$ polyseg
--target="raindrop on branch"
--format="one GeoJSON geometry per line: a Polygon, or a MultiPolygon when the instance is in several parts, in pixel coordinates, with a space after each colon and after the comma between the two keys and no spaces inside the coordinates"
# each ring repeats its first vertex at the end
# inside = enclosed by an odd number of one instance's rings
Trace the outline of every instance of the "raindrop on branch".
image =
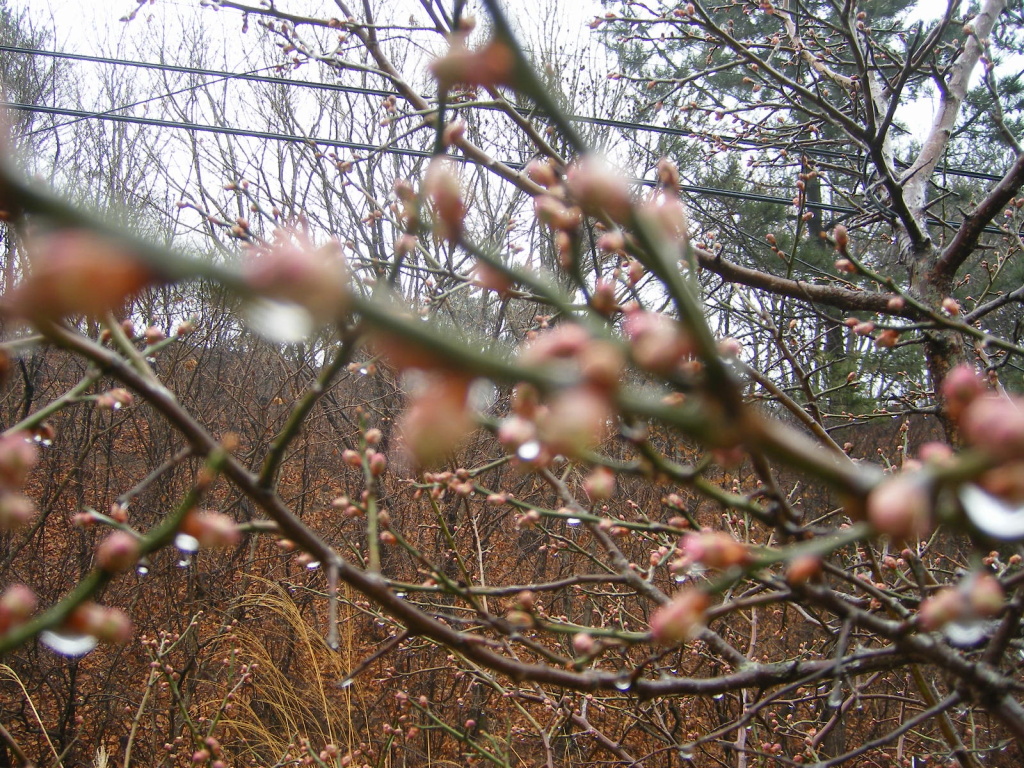
{"type": "Polygon", "coordinates": [[[294,303],[257,298],[249,301],[242,309],[246,323],[255,331],[269,341],[284,344],[298,343],[310,335],[314,329],[314,321],[309,312],[303,307],[294,303]]]}
{"type": "Polygon", "coordinates": [[[92,636],[74,633],[58,632],[49,630],[45,630],[39,634],[40,640],[46,647],[59,654],[71,658],[81,657],[94,649],[98,644],[98,639],[92,636]]]}

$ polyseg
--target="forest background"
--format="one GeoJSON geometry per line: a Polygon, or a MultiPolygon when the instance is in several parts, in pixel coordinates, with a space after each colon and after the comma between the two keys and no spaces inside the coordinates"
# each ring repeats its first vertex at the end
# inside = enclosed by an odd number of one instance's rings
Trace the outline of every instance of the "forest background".
{"type": "Polygon", "coordinates": [[[0,175],[3,273],[0,428],[0,765],[726,765],[1015,765],[1023,755],[1024,412],[1021,405],[1023,151],[1020,3],[994,0],[921,9],[913,2],[604,2],[585,15],[565,4],[270,2],[156,0],[42,9],[0,2],[0,66],[8,121],[0,175]],[[82,48],[96,26],[107,46],[82,48]]]}

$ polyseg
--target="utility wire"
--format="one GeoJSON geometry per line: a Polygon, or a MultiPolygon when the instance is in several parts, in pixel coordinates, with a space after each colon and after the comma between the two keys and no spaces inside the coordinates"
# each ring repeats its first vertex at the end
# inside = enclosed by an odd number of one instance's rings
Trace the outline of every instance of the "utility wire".
{"type": "MultiPolygon", "coordinates": [[[[243,73],[138,61],[90,55],[66,53],[16,46],[0,45],[0,51],[95,63],[125,66],[214,77],[224,80],[241,80],[382,97],[401,98],[401,94],[395,91],[262,75],[256,73],[276,68],[280,65],[273,65],[243,73]]],[[[645,132],[686,138],[707,139],[706,135],[690,129],[578,115],[569,115],[568,120],[574,122],[629,131],[645,132]]],[[[998,175],[965,169],[940,166],[935,171],[949,175],[998,182],[1002,177],[998,175]]],[[[800,147],[801,152],[810,155],[847,161],[863,159],[861,155],[813,147],[800,147]]],[[[739,137],[717,136],[720,141],[753,149],[769,149],[755,140],[739,137]]],[[[524,117],[538,116],[534,110],[516,109],[524,117]]],[[[498,110],[503,109],[496,105],[481,105],[480,108],[498,110]]],[[[897,162],[902,167],[909,167],[907,163],[897,162]]]]}
{"type": "MultiPolygon", "coordinates": [[[[113,114],[109,112],[94,112],[65,108],[38,106],[13,102],[0,102],[0,106],[15,110],[72,117],[83,119],[96,119],[114,122],[180,129],[286,142],[292,142],[346,149],[356,152],[387,154],[427,159],[434,155],[431,151],[399,147],[392,147],[350,141],[222,126],[113,114]]],[[[715,196],[749,201],[792,206],[792,199],[754,193],[749,193],[695,185],[680,185],[683,190],[691,194],[715,196]]],[[[845,214],[856,214],[862,212],[855,208],[807,201],[804,207],[845,214]]],[[[505,165],[517,171],[523,170],[525,163],[514,161],[500,161],[505,165]]],[[[635,183],[647,186],[654,186],[656,181],[634,178],[635,183]]],[[[450,159],[468,163],[467,158],[453,154],[450,159]]]]}
{"type": "MultiPolygon", "coordinates": [[[[130,124],[136,124],[269,140],[327,146],[370,154],[386,154],[426,159],[434,156],[431,151],[400,147],[371,144],[342,140],[237,128],[142,117],[119,115],[108,112],[94,112],[64,108],[38,106],[12,102],[0,102],[0,106],[14,110],[130,124]]],[[[762,194],[736,191],[696,185],[680,184],[681,190],[692,195],[717,197],[788,206],[794,205],[792,199],[762,194]]],[[[857,208],[805,200],[802,206],[807,209],[851,215],[862,213],[857,208]]],[[[516,161],[501,161],[504,165],[521,172],[526,164],[516,161]]],[[[959,228],[958,224],[932,217],[932,222],[953,229],[959,228]]],[[[645,186],[655,186],[656,181],[644,179],[631,179],[633,183],[645,186]]],[[[993,234],[1005,234],[1005,230],[992,226],[986,226],[983,231],[993,234]]],[[[461,162],[471,162],[463,156],[452,154],[451,159],[461,162]]]]}

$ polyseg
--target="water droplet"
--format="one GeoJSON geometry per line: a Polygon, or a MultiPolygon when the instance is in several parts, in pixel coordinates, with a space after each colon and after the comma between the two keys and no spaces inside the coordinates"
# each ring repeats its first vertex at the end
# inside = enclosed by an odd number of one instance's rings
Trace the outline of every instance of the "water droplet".
{"type": "Polygon", "coordinates": [[[835,685],[832,690],[828,698],[827,702],[830,708],[837,709],[842,705],[844,698],[841,685],[835,685]]]}
{"type": "Polygon", "coordinates": [[[149,566],[144,564],[139,564],[136,569],[139,576],[143,576],[147,575],[150,570],[149,566]]]}
{"type": "Polygon", "coordinates": [[[365,367],[361,367],[359,370],[360,375],[366,376],[369,372],[369,369],[365,367]]]}
{"type": "Polygon", "coordinates": [[[713,699],[717,701],[723,700],[725,695],[724,693],[720,693],[712,696],[713,699]]]}
{"type": "Polygon", "coordinates": [[[48,447],[53,445],[53,441],[52,440],[47,438],[40,441],[41,445],[45,447],[48,447]]]}
{"type": "Polygon", "coordinates": [[[180,568],[186,568],[191,565],[192,561],[191,557],[187,556],[178,560],[177,565],[180,568]]]}
{"type": "Polygon", "coordinates": [[[112,410],[119,410],[122,408],[122,404],[119,402],[114,402],[112,405],[112,410]]]}
{"type": "Polygon", "coordinates": [[[613,684],[616,689],[620,691],[628,691],[632,686],[632,678],[628,675],[624,675],[615,680],[613,684]]]}
{"type": "Polygon", "coordinates": [[[320,567],[321,564],[320,561],[310,561],[306,566],[307,570],[315,570],[320,567]]]}
{"type": "Polygon", "coordinates": [[[961,648],[969,648],[981,642],[986,636],[988,628],[988,622],[978,620],[947,623],[942,630],[944,636],[951,645],[961,648]]]}
{"type": "Polygon", "coordinates": [[[44,630],[39,636],[42,643],[55,652],[61,655],[73,658],[83,656],[95,648],[98,644],[98,639],[92,636],[74,633],[67,633],[44,630]]]}
{"type": "Polygon", "coordinates": [[[288,344],[299,342],[312,333],[314,326],[313,318],[305,308],[295,303],[256,298],[249,301],[243,308],[244,319],[250,327],[266,339],[274,343],[288,344]]]}
{"type": "Polygon", "coordinates": [[[687,579],[687,574],[681,571],[677,571],[673,576],[673,579],[675,582],[680,584],[685,582],[687,579]]]}
{"type": "Polygon", "coordinates": [[[395,592],[395,597],[399,599],[405,599],[408,595],[404,592],[395,592]]]}
{"type": "Polygon", "coordinates": [[[541,452],[541,444],[535,440],[531,440],[521,445],[518,449],[516,454],[519,459],[523,461],[532,461],[538,458],[541,452]]]}
{"type": "Polygon", "coordinates": [[[582,521],[579,518],[571,517],[566,520],[567,525],[572,526],[576,526],[580,525],[582,521]]]}
{"type": "Polygon", "coordinates": [[[691,748],[687,747],[683,747],[678,750],[678,756],[681,760],[689,762],[694,759],[694,754],[691,748]]]}
{"type": "Polygon", "coordinates": [[[983,533],[993,538],[1006,541],[1015,540],[1024,537],[1024,506],[1012,506],[977,486],[972,484],[963,484],[959,491],[959,497],[964,511],[971,522],[983,533]]]}
{"type": "Polygon", "coordinates": [[[349,687],[353,684],[354,680],[353,678],[346,678],[338,684],[338,688],[345,689],[349,687]]]}
{"type": "Polygon", "coordinates": [[[191,554],[197,552],[199,548],[199,540],[188,534],[182,533],[178,533],[174,541],[175,546],[182,552],[191,554]]]}

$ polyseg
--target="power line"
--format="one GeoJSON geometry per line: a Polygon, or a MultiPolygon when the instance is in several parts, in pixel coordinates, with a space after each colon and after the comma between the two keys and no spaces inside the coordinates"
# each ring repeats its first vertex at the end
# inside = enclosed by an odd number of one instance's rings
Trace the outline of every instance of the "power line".
{"type": "MultiPolygon", "coordinates": [[[[261,71],[279,68],[278,64],[241,73],[81,54],[68,53],[16,46],[0,45],[0,51],[80,61],[124,66],[214,77],[224,80],[241,80],[382,97],[403,98],[399,92],[390,90],[295,79],[255,74],[261,71]]],[[[707,139],[706,135],[694,130],[648,123],[637,123],[609,118],[599,118],[571,114],[568,119],[573,122],[623,130],[653,133],[684,138],[707,139]]],[[[936,172],[961,177],[998,182],[1003,176],[967,169],[938,166],[936,172]]],[[[800,147],[800,151],[810,155],[847,161],[863,159],[861,155],[820,148],[800,147]]],[[[721,142],[742,146],[749,149],[769,149],[755,140],[736,136],[719,136],[721,142]]],[[[516,109],[524,117],[538,116],[536,112],[524,109],[516,109]]],[[[480,108],[500,110],[499,106],[479,105],[480,108]]],[[[896,161],[900,167],[909,167],[907,163],[896,161]]],[[[452,104],[452,108],[458,108],[458,104],[452,104]]]]}
{"type": "MultiPolygon", "coordinates": [[[[82,119],[92,119],[131,124],[136,124],[269,140],[327,146],[371,154],[387,154],[426,159],[434,156],[431,151],[324,138],[212,125],[112,114],[108,112],[93,112],[63,108],[37,106],[11,102],[0,102],[0,106],[21,111],[67,116],[82,119]]],[[[754,193],[736,191],[696,185],[680,184],[681,190],[691,195],[701,195],[788,206],[794,205],[792,199],[754,193]]],[[[803,207],[807,209],[854,215],[863,212],[853,207],[822,203],[805,200],[803,207]]],[[[516,161],[501,161],[505,166],[521,172],[526,164],[516,161]]],[[[953,229],[959,228],[959,224],[935,218],[931,222],[953,229]]],[[[993,226],[986,226],[983,231],[992,234],[1005,234],[1005,231],[993,226]]],[[[656,182],[644,179],[631,179],[634,183],[646,186],[655,186],[656,182]]],[[[471,162],[463,156],[453,154],[452,159],[461,162],[471,162]]]]}
{"type": "MultiPolygon", "coordinates": [[[[388,154],[427,159],[434,156],[430,151],[399,147],[392,147],[341,140],[281,133],[143,117],[112,114],[108,112],[93,112],[66,108],[38,106],[12,102],[0,102],[0,106],[20,111],[58,115],[78,118],[188,130],[252,138],[326,146],[371,154],[388,154]]],[[[792,206],[792,199],[754,193],[749,193],[695,185],[680,185],[683,191],[696,195],[707,195],[756,202],[792,206]]],[[[862,212],[855,208],[807,201],[804,207],[813,209],[846,214],[856,214],[862,212]]],[[[522,171],[526,164],[516,161],[500,161],[505,165],[517,171],[522,171]]],[[[655,181],[635,178],[635,183],[653,187],[655,181]]],[[[467,158],[453,154],[452,159],[462,162],[469,162],[467,158]]]]}

